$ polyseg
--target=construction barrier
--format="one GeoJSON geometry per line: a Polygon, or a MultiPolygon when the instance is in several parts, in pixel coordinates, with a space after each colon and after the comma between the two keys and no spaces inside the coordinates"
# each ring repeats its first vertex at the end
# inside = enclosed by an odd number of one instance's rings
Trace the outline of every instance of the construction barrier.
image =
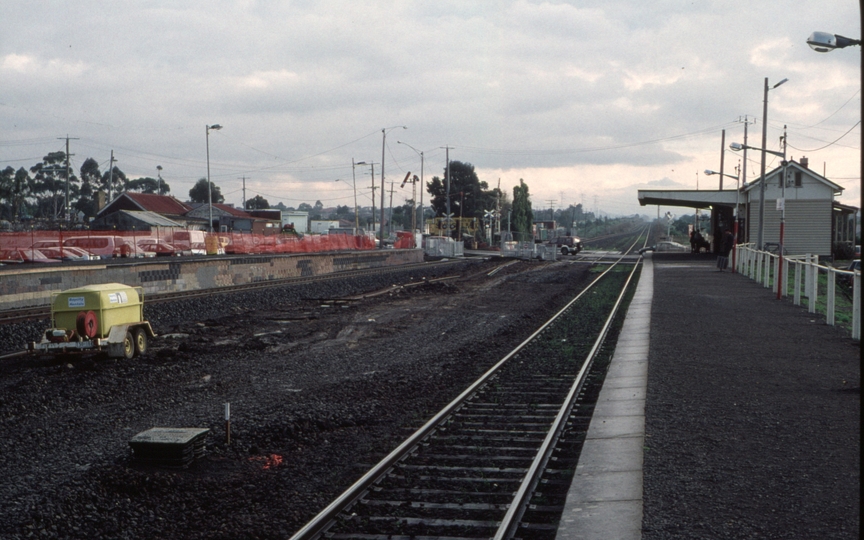
{"type": "MultiPolygon", "coordinates": [[[[124,257],[149,257],[160,255],[269,254],[292,253],[314,253],[332,251],[343,251],[372,250],[376,247],[374,239],[368,236],[343,234],[298,236],[285,234],[267,235],[247,233],[210,233],[180,229],[165,228],[152,231],[37,231],[0,233],[0,261],[40,259],[43,250],[56,254],[66,248],[78,248],[68,252],[84,250],[101,258],[124,257]]],[[[400,234],[394,247],[404,249],[414,248],[414,242],[410,233],[400,234]]]]}

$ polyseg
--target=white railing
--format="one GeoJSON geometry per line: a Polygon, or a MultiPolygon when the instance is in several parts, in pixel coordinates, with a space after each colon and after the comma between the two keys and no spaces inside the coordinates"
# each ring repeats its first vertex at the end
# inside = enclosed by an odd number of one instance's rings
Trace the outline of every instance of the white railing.
{"type": "Polygon", "coordinates": [[[790,297],[788,288],[791,275],[793,289],[791,294],[793,305],[802,305],[805,299],[809,313],[823,312],[823,310],[817,309],[820,298],[824,296],[824,313],[828,325],[836,326],[838,313],[848,314],[851,310],[851,331],[853,339],[860,340],[861,326],[861,272],[844,270],[825,265],[820,265],[818,255],[784,255],[781,279],[777,280],[780,258],[778,254],[756,249],[754,244],[740,244],[736,246],[735,261],[735,270],[776,293],[781,287],[781,297],[790,297]],[[851,307],[846,296],[837,282],[838,276],[844,280],[851,281],[851,307]],[[823,273],[826,277],[824,283],[819,279],[823,273]]]}

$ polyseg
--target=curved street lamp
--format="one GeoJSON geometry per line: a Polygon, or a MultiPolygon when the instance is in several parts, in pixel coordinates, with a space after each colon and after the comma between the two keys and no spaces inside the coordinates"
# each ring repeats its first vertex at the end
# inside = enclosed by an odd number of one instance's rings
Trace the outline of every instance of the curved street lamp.
{"type": "MultiPolygon", "coordinates": [[[[398,125],[382,129],[382,151],[381,174],[381,211],[380,234],[380,247],[384,248],[384,222],[385,192],[386,191],[385,184],[385,164],[386,135],[389,130],[397,128],[408,129],[407,126],[402,125],[398,125]]],[[[388,232],[393,225],[388,224],[388,232]]]]}
{"type": "MultiPolygon", "coordinates": [[[[760,184],[759,219],[759,225],[757,239],[757,248],[761,250],[763,246],[764,214],[765,182],[766,152],[778,155],[782,155],[769,151],[765,150],[767,143],[767,105],[769,85],[767,76],[764,80],[763,114],[762,121],[762,148],[760,149],[736,143],[731,143],[730,148],[736,151],[744,149],[756,149],[762,152],[760,169],[762,181],[760,184]]],[[[773,85],[770,89],[775,89],[789,80],[785,78],[773,85]]]]}
{"type": "MultiPolygon", "coordinates": [[[[764,169],[764,155],[768,153],[782,158],[781,185],[782,192],[781,197],[782,201],[779,237],[779,255],[777,279],[777,299],[781,299],[785,288],[782,281],[782,272],[784,245],[785,217],[785,190],[787,179],[787,170],[786,149],[787,145],[786,126],[784,126],[784,134],[782,138],[783,144],[783,152],[772,151],[764,148],[756,148],[736,143],[730,144],[730,148],[734,150],[748,149],[761,150],[763,157],[761,182],[760,187],[760,212],[759,237],[761,242],[763,229],[764,203],[766,179],[764,169]]],[[[759,249],[763,249],[760,242],[759,249]]]]}
{"type": "Polygon", "coordinates": [[[209,130],[219,130],[223,128],[220,124],[205,125],[206,139],[207,174],[208,192],[209,224],[209,232],[212,233],[213,231],[212,198],[212,190],[210,178],[209,148],[209,130]]]}
{"type": "MultiPolygon", "coordinates": [[[[843,48],[854,45],[861,46],[861,41],[830,33],[815,31],[808,37],[807,42],[810,47],[814,50],[821,53],[826,53],[839,48],[843,48]]],[[[859,211],[864,208],[864,146],[860,151],[859,163],[860,169],[860,185],[859,189],[860,197],[860,203],[859,211]]],[[[861,73],[861,84],[864,88],[864,58],[862,58],[861,73]]],[[[862,109],[862,119],[864,119],[864,109],[862,109]]],[[[858,8],[860,13],[862,8],[858,8]]]]}

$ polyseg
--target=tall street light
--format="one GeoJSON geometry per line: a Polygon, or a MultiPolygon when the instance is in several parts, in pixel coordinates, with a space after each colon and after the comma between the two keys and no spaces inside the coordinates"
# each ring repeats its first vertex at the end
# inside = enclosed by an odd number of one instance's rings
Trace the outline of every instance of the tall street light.
{"type": "MultiPolygon", "coordinates": [[[[740,177],[731,175],[726,173],[718,172],[711,170],[705,170],[704,173],[707,176],[718,174],[722,177],[724,176],[736,179],[736,202],[733,214],[734,221],[733,228],[733,234],[734,244],[738,244],[738,221],[739,223],[738,215],[740,200],[740,177]]],[[[733,244],[732,257],[732,272],[735,272],[736,251],[733,244]]]]}
{"type": "Polygon", "coordinates": [[[222,126],[218,124],[205,126],[206,140],[207,170],[208,196],[209,220],[209,232],[213,233],[212,196],[212,190],[210,178],[209,148],[209,130],[218,130],[222,129],[222,126]]]}
{"type": "Polygon", "coordinates": [[[371,168],[371,186],[372,194],[371,198],[372,204],[372,231],[374,235],[375,229],[375,188],[376,190],[374,175],[374,162],[368,162],[362,161],[354,163],[355,166],[360,165],[369,165],[371,168]]]}
{"type": "MultiPolygon", "coordinates": [[[[855,45],[861,46],[861,41],[830,33],[817,31],[812,33],[807,40],[808,45],[817,52],[824,53],[837,49],[855,45]]],[[[862,145],[860,159],[860,186],[859,191],[860,201],[859,212],[864,208],[864,147],[862,145]]],[[[860,71],[861,83],[863,89],[864,87],[864,56],[862,56],[862,63],[860,71]]],[[[863,22],[864,20],[864,10],[859,13],[863,22]]],[[[862,120],[864,120],[864,109],[861,110],[862,120]]]]}
{"type": "Polygon", "coordinates": [[[391,127],[382,129],[382,151],[381,174],[381,211],[380,234],[380,247],[384,248],[384,222],[385,194],[386,190],[385,185],[385,165],[386,135],[389,130],[395,129],[400,127],[407,130],[407,126],[393,126],[391,127]]]}
{"type": "MultiPolygon", "coordinates": [[[[406,143],[397,140],[397,144],[402,144],[408,147],[418,153],[421,159],[421,170],[420,181],[421,185],[420,194],[420,199],[421,233],[425,227],[424,228],[423,219],[423,192],[425,188],[424,177],[424,152],[418,150],[412,146],[406,143]]],[[[415,218],[417,212],[415,210],[415,218]]]]}
{"type": "MultiPolygon", "coordinates": [[[[759,225],[757,239],[757,247],[759,250],[763,249],[764,214],[765,196],[766,150],[764,150],[767,145],[767,105],[769,85],[767,76],[764,80],[763,114],[762,119],[762,145],[761,164],[760,168],[762,180],[760,184],[760,197],[758,214],[759,218],[759,225]]],[[[770,88],[775,89],[789,80],[785,78],[770,88]]],[[[742,148],[735,148],[730,145],[733,150],[737,150],[742,148]]]]}

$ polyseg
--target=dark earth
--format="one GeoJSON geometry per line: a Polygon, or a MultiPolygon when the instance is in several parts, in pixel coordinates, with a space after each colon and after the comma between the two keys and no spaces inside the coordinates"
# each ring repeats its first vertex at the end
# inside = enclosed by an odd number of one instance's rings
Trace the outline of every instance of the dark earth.
{"type": "MultiPolygon", "coordinates": [[[[6,363],[0,381],[0,451],[5,479],[0,485],[0,538],[284,538],[290,536],[417,428],[563,306],[590,273],[587,264],[518,262],[487,275],[505,262],[499,259],[352,279],[145,305],[145,315],[159,333],[146,356],[129,361],[103,358],[47,359],[6,363]],[[209,427],[206,456],[184,470],[134,463],[128,443],[137,433],[156,427],[209,427]],[[231,403],[231,444],[225,444],[224,403],[231,403]],[[331,301],[364,293],[376,293],[343,303],[331,301]],[[459,277],[432,283],[435,277],[459,277]]],[[[0,350],[20,349],[48,324],[44,322],[0,326],[0,350]]]]}

